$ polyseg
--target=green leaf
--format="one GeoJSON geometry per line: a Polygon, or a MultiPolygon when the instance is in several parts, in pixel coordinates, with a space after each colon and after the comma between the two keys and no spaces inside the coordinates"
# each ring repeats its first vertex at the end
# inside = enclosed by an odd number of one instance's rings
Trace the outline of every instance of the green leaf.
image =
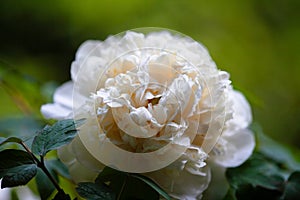
{"type": "Polygon", "coordinates": [[[124,174],[124,172],[119,171],[109,167],[105,167],[97,177],[95,181],[97,183],[101,183],[105,182],[110,181],[118,177],[119,176],[125,175],[124,174]]]}
{"type": "Polygon", "coordinates": [[[25,185],[36,175],[37,171],[37,166],[34,164],[26,164],[28,165],[23,165],[15,167],[8,169],[2,179],[1,188],[12,187],[23,185],[25,185]]]}
{"type": "Polygon", "coordinates": [[[166,193],[163,191],[154,183],[151,180],[139,175],[123,172],[107,167],[105,167],[103,171],[99,174],[95,182],[98,184],[105,184],[117,195],[120,200],[132,199],[136,199],[151,200],[159,199],[159,194],[158,190],[167,197],[166,193]]]}
{"type": "Polygon", "coordinates": [[[6,143],[12,142],[16,143],[20,143],[23,141],[19,138],[15,137],[3,138],[5,137],[0,137],[0,146],[6,143]]]}
{"type": "Polygon", "coordinates": [[[285,190],[284,189],[283,199],[286,200],[298,200],[300,196],[300,171],[295,171],[297,172],[292,173],[288,179],[286,183],[285,190]]]}
{"type": "Polygon", "coordinates": [[[118,193],[120,195],[120,199],[124,200],[129,199],[135,199],[152,200],[159,199],[159,193],[143,181],[139,179],[132,176],[130,175],[132,174],[127,174],[127,176],[126,176],[121,180],[122,186],[119,190],[118,193]]]}
{"type": "Polygon", "coordinates": [[[57,149],[62,146],[68,144],[75,137],[77,133],[76,126],[75,124],[82,123],[83,120],[79,120],[75,123],[72,119],[68,119],[66,120],[62,120],[57,122],[52,126],[48,126],[44,127],[44,129],[40,131],[33,141],[32,148],[33,153],[43,156],[44,156],[51,150],[57,149]]]}
{"type": "Polygon", "coordinates": [[[8,169],[19,166],[24,165],[36,164],[30,154],[24,151],[20,150],[11,149],[7,149],[0,152],[0,161],[1,159],[0,166],[0,178],[2,177],[3,173],[5,173],[8,169]],[[4,161],[6,162],[3,162],[4,161]]]}
{"type": "Polygon", "coordinates": [[[37,167],[33,159],[30,154],[24,151],[11,149],[7,149],[0,152],[0,179],[3,178],[1,188],[8,187],[12,187],[26,184],[35,176],[37,171],[37,167]]]}
{"type": "Polygon", "coordinates": [[[299,156],[300,155],[300,151],[292,148],[293,147],[283,145],[275,141],[264,134],[261,128],[257,123],[253,123],[252,126],[253,131],[256,133],[257,143],[257,149],[258,151],[266,156],[271,159],[291,170],[291,171],[300,170],[300,160],[295,158],[295,154],[299,156]],[[298,153],[293,153],[294,151],[298,153]]]}
{"type": "MultiPolygon", "coordinates": [[[[36,181],[37,188],[41,198],[41,200],[47,200],[50,195],[55,191],[55,188],[51,181],[49,179],[41,169],[38,169],[38,170],[35,181],[36,181]]],[[[51,172],[52,171],[48,169],[52,176],[55,177],[51,172]]],[[[57,175],[55,179],[57,180],[57,175]]]]}
{"type": "Polygon", "coordinates": [[[71,200],[70,196],[67,194],[66,195],[64,191],[59,191],[55,196],[53,199],[54,200],[71,200]]]}
{"type": "Polygon", "coordinates": [[[171,198],[163,189],[150,179],[147,177],[143,176],[139,174],[131,174],[131,176],[140,180],[141,180],[152,188],[157,192],[163,197],[168,200],[171,200],[171,198]]]}
{"type": "Polygon", "coordinates": [[[226,170],[226,176],[230,186],[229,192],[226,197],[229,199],[233,196],[238,200],[263,199],[277,199],[281,196],[284,185],[284,179],[282,175],[281,169],[273,162],[262,155],[258,153],[254,153],[245,163],[240,166],[236,168],[230,168],[226,170]]]}
{"type": "Polygon", "coordinates": [[[82,182],[84,183],[79,183],[77,188],[76,189],[76,190],[80,196],[87,199],[88,200],[114,200],[116,197],[115,193],[114,193],[104,184],[98,184],[87,182],[82,182]]]}
{"type": "Polygon", "coordinates": [[[248,160],[242,165],[240,167],[227,169],[226,176],[231,186],[236,189],[240,186],[249,184],[254,187],[259,186],[267,189],[274,190],[278,190],[280,191],[284,183],[284,179],[281,175],[278,168],[275,164],[268,161],[261,155],[256,153],[248,160]]]}
{"type": "Polygon", "coordinates": [[[253,185],[248,184],[244,185],[240,185],[236,192],[235,191],[236,199],[241,200],[247,200],[260,199],[264,199],[279,200],[280,197],[282,193],[281,192],[281,191],[276,190],[272,190],[258,186],[256,187],[251,186],[253,185]]]}

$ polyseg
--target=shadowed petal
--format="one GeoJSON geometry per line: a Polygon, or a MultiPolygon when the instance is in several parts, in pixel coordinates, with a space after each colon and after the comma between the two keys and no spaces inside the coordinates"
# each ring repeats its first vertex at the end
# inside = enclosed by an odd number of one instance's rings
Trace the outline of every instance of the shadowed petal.
{"type": "Polygon", "coordinates": [[[211,178],[210,170],[208,166],[202,168],[203,173],[200,175],[193,174],[184,169],[177,169],[174,163],[169,166],[157,171],[147,174],[147,176],[151,178],[162,187],[165,191],[169,193],[173,198],[183,200],[192,200],[201,199],[203,191],[207,188],[211,178]]]}

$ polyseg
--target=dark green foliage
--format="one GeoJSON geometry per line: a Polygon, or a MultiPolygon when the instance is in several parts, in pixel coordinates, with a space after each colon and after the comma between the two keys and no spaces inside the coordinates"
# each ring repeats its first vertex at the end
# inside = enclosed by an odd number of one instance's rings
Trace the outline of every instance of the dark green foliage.
{"type": "Polygon", "coordinates": [[[9,149],[0,152],[0,178],[2,178],[2,181],[1,188],[9,187],[13,187],[26,184],[36,175],[37,171],[37,167],[34,161],[31,156],[27,152],[19,150],[9,149]]]}
{"type": "Polygon", "coordinates": [[[48,151],[57,149],[62,146],[67,144],[68,143],[75,137],[77,133],[75,121],[71,119],[66,119],[68,120],[63,120],[59,121],[53,125],[51,126],[47,126],[42,129],[34,139],[32,145],[32,150],[34,154],[37,154],[41,156],[45,156],[48,151]]]}
{"type": "Polygon", "coordinates": [[[139,174],[134,174],[123,172],[118,171],[109,167],[105,167],[104,169],[98,176],[94,183],[80,183],[77,189],[78,193],[83,197],[89,199],[105,199],[104,195],[108,195],[108,199],[128,200],[131,199],[148,200],[152,200],[159,199],[161,194],[164,199],[171,200],[170,196],[164,191],[155,183],[150,179],[146,177],[139,174]]]}
{"type": "Polygon", "coordinates": [[[300,197],[300,171],[295,171],[297,172],[292,173],[288,179],[286,183],[285,190],[283,196],[283,200],[298,200],[300,197]]]}
{"type": "Polygon", "coordinates": [[[104,184],[98,184],[87,182],[82,182],[84,183],[79,183],[76,189],[77,191],[80,195],[81,196],[88,200],[112,200],[116,199],[116,195],[109,187],[104,184]]]}

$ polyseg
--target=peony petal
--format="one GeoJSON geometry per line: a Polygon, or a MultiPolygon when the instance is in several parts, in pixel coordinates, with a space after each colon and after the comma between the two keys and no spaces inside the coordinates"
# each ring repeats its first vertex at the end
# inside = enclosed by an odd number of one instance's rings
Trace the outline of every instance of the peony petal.
{"type": "Polygon", "coordinates": [[[204,65],[210,66],[212,68],[216,68],[216,66],[209,54],[207,49],[202,45],[199,43],[194,41],[190,38],[187,36],[182,36],[181,37],[179,33],[171,34],[170,32],[166,31],[161,31],[163,32],[154,32],[147,35],[146,38],[145,42],[144,47],[149,47],[160,48],[174,53],[188,61],[195,66],[204,65]]]}
{"type": "Polygon", "coordinates": [[[76,59],[84,58],[88,56],[92,56],[91,53],[94,53],[93,56],[94,54],[98,52],[94,50],[98,49],[97,48],[98,46],[99,48],[102,42],[101,41],[93,40],[88,40],[86,41],[85,42],[81,44],[76,53],[76,59]]]}
{"type": "Polygon", "coordinates": [[[55,119],[59,120],[68,118],[71,114],[72,113],[72,109],[71,108],[67,108],[62,106],[58,104],[46,104],[41,107],[41,112],[46,119],[55,119]]]}
{"type": "Polygon", "coordinates": [[[211,159],[218,164],[224,167],[236,167],[240,165],[248,159],[252,153],[254,149],[255,145],[255,139],[253,134],[250,130],[246,129],[241,129],[243,130],[236,131],[235,134],[229,135],[222,135],[220,139],[220,140],[215,147],[215,151],[213,150],[210,155],[210,159],[211,159]],[[223,141],[223,144],[219,144],[222,143],[223,141]],[[217,149],[220,148],[219,150],[217,149]]]}
{"type": "Polygon", "coordinates": [[[73,141],[67,145],[63,146],[57,150],[57,153],[59,158],[66,166],[70,166],[72,163],[76,162],[76,159],[74,153],[72,151],[72,143],[73,141]]]}
{"type": "Polygon", "coordinates": [[[210,162],[207,163],[211,170],[211,176],[212,178],[208,188],[207,188],[203,194],[203,200],[222,199],[224,198],[228,190],[229,186],[225,174],[226,170],[227,169],[223,167],[215,164],[216,163],[210,162]]]}
{"type": "Polygon", "coordinates": [[[93,157],[87,150],[82,143],[79,137],[78,136],[73,140],[72,145],[72,151],[73,151],[76,158],[80,164],[92,171],[99,173],[101,171],[102,171],[105,166],[93,157]]]}
{"type": "Polygon", "coordinates": [[[72,102],[73,86],[73,82],[71,81],[65,83],[56,89],[53,99],[54,99],[54,103],[59,104],[64,107],[69,108],[71,109],[73,104],[72,102]]]}
{"type": "MultiPolygon", "coordinates": [[[[239,92],[234,90],[230,90],[232,91],[229,91],[229,100],[232,101],[233,105],[232,110],[233,108],[233,117],[232,119],[228,121],[228,129],[238,129],[247,128],[248,126],[252,121],[252,115],[251,108],[248,102],[242,93],[239,92]]],[[[230,134],[230,132],[226,132],[229,134],[230,134]]]]}
{"type": "Polygon", "coordinates": [[[68,167],[69,171],[70,174],[73,180],[77,183],[85,181],[94,181],[99,172],[103,169],[99,167],[99,170],[91,169],[91,168],[99,166],[98,161],[97,165],[93,166],[94,163],[92,159],[89,158],[91,157],[87,152],[87,150],[81,152],[82,154],[79,155],[78,152],[74,152],[74,149],[78,147],[81,151],[82,149],[78,141],[80,142],[78,135],[71,143],[59,149],[58,150],[58,156],[61,161],[68,167]],[[78,157],[81,159],[84,157],[84,153],[87,153],[84,160],[78,160],[77,161],[78,157]],[[84,161],[88,161],[84,165],[80,163],[84,161]]]}
{"type": "Polygon", "coordinates": [[[100,41],[93,40],[89,40],[87,41],[86,41],[82,44],[80,46],[76,53],[76,61],[72,63],[71,68],[71,74],[72,80],[76,81],[77,74],[81,66],[81,62],[75,62],[80,60],[82,61],[87,57],[92,56],[97,51],[95,51],[97,47],[98,47],[102,44],[101,43],[100,41]]]}
{"type": "Polygon", "coordinates": [[[75,162],[68,166],[69,170],[69,172],[71,176],[76,183],[83,182],[93,182],[96,178],[99,173],[99,172],[92,171],[87,168],[79,163],[77,160],[76,162],[75,162]]]}
{"type": "Polygon", "coordinates": [[[186,200],[190,200],[201,199],[203,191],[207,188],[211,178],[210,171],[209,167],[202,167],[202,175],[196,175],[190,173],[184,169],[180,169],[181,164],[177,161],[169,166],[157,171],[150,173],[144,174],[154,180],[158,184],[175,199],[186,200]]]}
{"type": "Polygon", "coordinates": [[[72,101],[73,83],[74,82],[70,81],[65,83],[61,86],[57,88],[54,94],[54,103],[52,104],[47,104],[42,106],[41,108],[41,112],[44,116],[47,119],[51,119],[49,118],[61,120],[59,119],[64,119],[71,116],[72,110],[72,106],[73,104],[72,101]]]}
{"type": "Polygon", "coordinates": [[[86,97],[90,96],[90,94],[96,92],[98,88],[98,85],[104,85],[105,81],[107,77],[103,76],[102,76],[105,69],[105,65],[107,61],[100,57],[94,56],[92,56],[85,58],[84,61],[74,61],[79,63],[76,64],[80,65],[78,73],[80,75],[74,78],[73,76],[72,76],[75,81],[75,83],[74,87],[76,88],[75,90],[81,94],[86,97]]]}
{"type": "Polygon", "coordinates": [[[119,46],[124,48],[125,51],[130,51],[132,50],[141,48],[141,47],[144,42],[144,34],[140,33],[133,32],[131,31],[127,31],[123,38],[121,38],[119,42],[119,46]]]}

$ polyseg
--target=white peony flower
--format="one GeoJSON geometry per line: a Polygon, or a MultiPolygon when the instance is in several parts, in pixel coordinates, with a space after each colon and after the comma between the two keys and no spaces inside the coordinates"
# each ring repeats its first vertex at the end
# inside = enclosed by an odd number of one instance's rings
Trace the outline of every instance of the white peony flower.
{"type": "Polygon", "coordinates": [[[200,199],[204,190],[208,187],[211,177],[210,167],[206,162],[215,164],[222,168],[239,166],[251,155],[255,144],[253,135],[247,128],[252,119],[250,106],[242,94],[233,90],[230,84],[228,73],[218,70],[205,47],[189,38],[176,33],[171,33],[167,31],[158,31],[145,34],[129,31],[122,35],[112,36],[104,41],[87,41],[80,46],[71,68],[72,81],[66,83],[57,89],[54,96],[54,103],[41,106],[41,111],[46,118],[62,119],[67,118],[81,119],[86,117],[86,122],[80,129],[78,136],[68,145],[58,151],[59,157],[68,167],[75,182],[92,181],[106,165],[122,171],[142,173],[151,178],[176,199],[200,199]]]}

